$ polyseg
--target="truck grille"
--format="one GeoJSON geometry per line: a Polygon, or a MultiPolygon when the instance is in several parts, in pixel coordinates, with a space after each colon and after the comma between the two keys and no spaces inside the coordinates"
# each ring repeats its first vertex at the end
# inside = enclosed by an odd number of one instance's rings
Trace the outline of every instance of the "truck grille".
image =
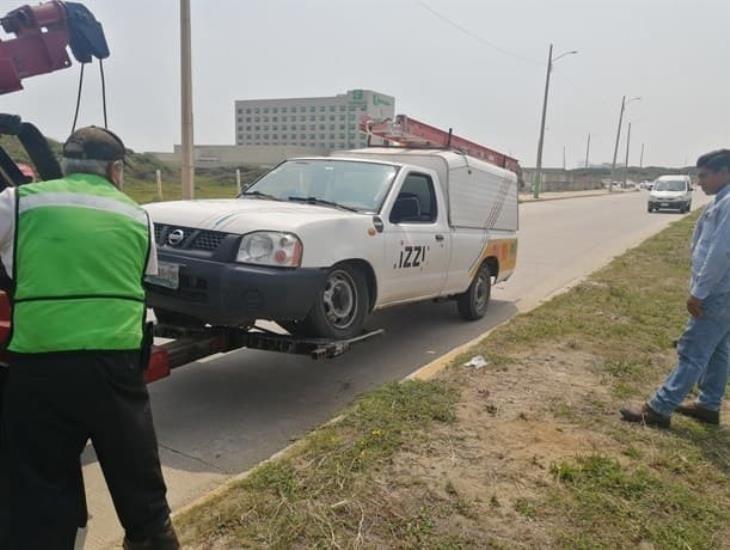
{"type": "Polygon", "coordinates": [[[155,241],[159,247],[169,247],[179,249],[196,250],[207,251],[211,252],[217,250],[227,236],[233,235],[229,233],[205,230],[201,230],[193,228],[161,224],[154,224],[155,241]],[[184,237],[182,241],[174,245],[168,240],[168,236],[178,230],[182,231],[184,237]]]}
{"type": "Polygon", "coordinates": [[[195,237],[190,248],[201,250],[212,251],[218,248],[227,235],[227,233],[208,231],[201,231],[195,237]]]}

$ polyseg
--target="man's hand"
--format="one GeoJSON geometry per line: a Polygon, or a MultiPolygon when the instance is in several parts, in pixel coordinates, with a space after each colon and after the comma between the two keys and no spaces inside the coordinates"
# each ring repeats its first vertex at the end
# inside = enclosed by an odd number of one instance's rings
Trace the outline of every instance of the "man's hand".
{"type": "Polygon", "coordinates": [[[689,299],[687,301],[687,309],[691,316],[696,319],[702,315],[702,301],[694,296],[690,295],[689,299]]]}

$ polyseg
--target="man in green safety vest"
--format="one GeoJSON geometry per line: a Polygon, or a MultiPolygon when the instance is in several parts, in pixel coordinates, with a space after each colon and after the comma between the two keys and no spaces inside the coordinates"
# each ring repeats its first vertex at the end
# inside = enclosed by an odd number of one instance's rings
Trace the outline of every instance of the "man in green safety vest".
{"type": "Polygon", "coordinates": [[[10,480],[11,548],[73,549],[83,502],[79,456],[90,439],[93,445],[125,533],[124,548],[179,548],[171,522],[148,395],[143,378],[143,350],[146,344],[144,276],[158,270],[151,224],[145,211],[120,190],[123,182],[125,147],[116,134],[93,126],[74,132],[63,146],[64,178],[11,188],[0,193],[0,258],[12,281],[12,332],[8,345],[10,364],[4,402],[3,421],[8,453],[10,480]]]}

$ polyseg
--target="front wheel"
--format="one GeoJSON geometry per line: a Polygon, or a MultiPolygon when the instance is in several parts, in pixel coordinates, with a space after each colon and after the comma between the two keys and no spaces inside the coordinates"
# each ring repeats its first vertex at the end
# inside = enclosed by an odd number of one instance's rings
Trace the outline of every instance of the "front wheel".
{"type": "Polygon", "coordinates": [[[457,303],[458,310],[461,316],[466,320],[472,321],[482,319],[487,311],[491,293],[491,274],[487,265],[482,265],[466,292],[458,296],[457,303]]]}
{"type": "Polygon", "coordinates": [[[306,319],[301,324],[302,331],[311,336],[334,339],[348,339],[357,336],[362,332],[363,326],[369,310],[369,290],[365,276],[361,270],[348,264],[342,264],[331,268],[327,275],[324,287],[318,294],[314,304],[306,319]]]}

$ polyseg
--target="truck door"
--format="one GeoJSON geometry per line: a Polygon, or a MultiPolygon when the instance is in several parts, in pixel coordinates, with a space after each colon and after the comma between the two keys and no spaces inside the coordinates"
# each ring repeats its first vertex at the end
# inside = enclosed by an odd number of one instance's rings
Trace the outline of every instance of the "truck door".
{"type": "Polygon", "coordinates": [[[390,271],[389,276],[383,278],[382,294],[383,302],[388,303],[438,295],[444,287],[449,263],[450,235],[447,220],[447,214],[440,190],[436,188],[433,178],[429,174],[411,171],[403,179],[394,201],[390,202],[389,211],[384,212],[385,221],[386,253],[385,269],[390,271]]]}

